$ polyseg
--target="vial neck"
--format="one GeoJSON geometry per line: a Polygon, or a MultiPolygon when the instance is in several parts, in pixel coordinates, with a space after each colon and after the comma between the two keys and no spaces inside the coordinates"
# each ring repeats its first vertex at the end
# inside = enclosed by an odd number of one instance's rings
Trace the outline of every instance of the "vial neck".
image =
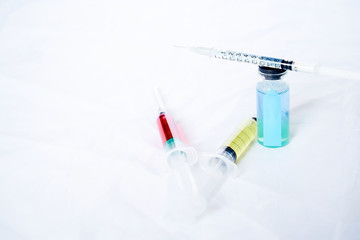
{"type": "Polygon", "coordinates": [[[274,76],[268,75],[264,76],[263,74],[263,79],[267,81],[276,81],[283,80],[281,76],[274,76]]]}

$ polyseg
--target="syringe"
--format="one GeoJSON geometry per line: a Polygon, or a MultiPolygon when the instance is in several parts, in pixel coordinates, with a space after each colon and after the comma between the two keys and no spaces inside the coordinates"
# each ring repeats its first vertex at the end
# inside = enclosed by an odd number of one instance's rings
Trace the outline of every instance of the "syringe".
{"type": "Polygon", "coordinates": [[[167,162],[168,165],[171,170],[182,193],[180,197],[185,200],[181,203],[182,207],[174,207],[177,217],[182,216],[187,218],[190,216],[194,217],[199,215],[206,209],[206,200],[200,195],[194,178],[190,169],[190,165],[196,162],[197,155],[195,149],[185,146],[174,120],[165,110],[163,102],[157,89],[153,89],[159,106],[159,115],[157,119],[157,123],[160,134],[165,151],[167,152],[164,158],[167,162]]]}
{"type": "Polygon", "coordinates": [[[257,122],[255,117],[245,121],[241,123],[241,124],[234,132],[223,144],[219,149],[218,152],[220,155],[224,156],[229,160],[236,164],[238,164],[241,157],[256,136],[257,132],[257,122]]]}
{"type": "Polygon", "coordinates": [[[196,53],[207,56],[212,57],[228,60],[255,64],[259,66],[264,66],[273,68],[293,71],[313,73],[323,75],[334,77],[351,79],[360,80],[360,73],[354,72],[331,68],[323,67],[316,65],[298,63],[294,61],[284,60],[286,59],[275,58],[250,54],[234,51],[222,50],[218,50],[213,48],[195,47],[179,47],[184,48],[196,53]]]}
{"type": "Polygon", "coordinates": [[[219,148],[216,154],[212,154],[204,158],[200,162],[201,167],[205,170],[216,174],[220,174],[224,176],[228,176],[234,174],[236,171],[239,161],[245,152],[256,137],[257,133],[257,122],[255,116],[254,118],[243,121],[240,125],[219,148]]]}
{"type": "Polygon", "coordinates": [[[216,193],[229,176],[236,176],[241,172],[238,164],[245,152],[256,137],[257,133],[257,123],[256,118],[252,118],[244,121],[240,125],[221,146],[217,150],[216,154],[205,154],[201,155],[200,162],[200,167],[208,173],[207,177],[207,181],[203,185],[203,194],[209,198],[216,193]]]}
{"type": "Polygon", "coordinates": [[[181,138],[174,120],[173,119],[170,114],[166,113],[162,99],[157,89],[154,89],[155,96],[157,100],[159,107],[159,115],[157,119],[157,123],[162,142],[164,147],[165,151],[169,153],[167,158],[169,166],[175,174],[179,184],[183,191],[187,193],[187,194],[196,193],[197,191],[195,183],[187,163],[188,161],[186,152],[179,150],[185,146],[181,138]]]}

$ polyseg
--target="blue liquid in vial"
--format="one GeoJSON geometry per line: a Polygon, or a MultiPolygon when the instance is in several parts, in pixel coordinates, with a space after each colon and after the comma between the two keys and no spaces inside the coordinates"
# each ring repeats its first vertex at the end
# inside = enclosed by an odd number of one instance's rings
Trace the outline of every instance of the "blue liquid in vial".
{"type": "Polygon", "coordinates": [[[287,145],[289,141],[289,93],[288,88],[287,90],[282,92],[278,93],[280,97],[281,111],[281,144],[278,146],[270,146],[264,145],[264,135],[263,114],[263,101],[265,94],[265,93],[258,90],[257,91],[257,115],[258,137],[258,142],[262,145],[268,147],[281,147],[287,145]]]}

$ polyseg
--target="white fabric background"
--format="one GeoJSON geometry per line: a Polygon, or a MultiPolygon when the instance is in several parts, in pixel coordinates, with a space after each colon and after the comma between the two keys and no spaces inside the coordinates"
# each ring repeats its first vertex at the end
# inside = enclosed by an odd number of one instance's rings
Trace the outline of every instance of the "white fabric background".
{"type": "Polygon", "coordinates": [[[166,201],[166,178],[155,174],[146,168],[145,161],[162,153],[159,135],[156,128],[156,107],[152,94],[152,86],[160,86],[167,105],[184,130],[190,144],[200,151],[214,152],[240,122],[256,113],[255,85],[259,79],[256,66],[202,57],[171,46],[176,45],[214,47],[313,63],[360,72],[360,25],[358,1],[264,1],[118,1],[50,1],[38,0],[9,1],[1,0],[0,5],[0,239],[286,239],[360,239],[360,233],[360,149],[360,81],[288,72],[291,100],[291,140],[288,146],[278,149],[267,149],[255,143],[241,163],[247,168],[243,175],[226,183],[209,205],[207,212],[193,224],[169,223],[162,218],[166,201]]]}

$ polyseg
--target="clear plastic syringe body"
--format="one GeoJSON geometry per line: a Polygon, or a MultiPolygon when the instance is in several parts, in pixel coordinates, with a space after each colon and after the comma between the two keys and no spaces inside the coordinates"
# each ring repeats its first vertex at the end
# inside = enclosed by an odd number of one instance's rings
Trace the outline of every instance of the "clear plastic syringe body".
{"type": "Polygon", "coordinates": [[[253,141],[256,137],[257,133],[257,123],[256,118],[254,118],[243,121],[240,125],[228,138],[218,149],[216,153],[210,155],[204,160],[200,162],[202,168],[209,172],[211,172],[214,174],[219,174],[224,177],[232,175],[238,171],[238,164],[240,160],[253,141]]]}
{"type": "Polygon", "coordinates": [[[256,137],[257,133],[257,123],[256,118],[252,118],[244,121],[239,126],[218,149],[215,154],[206,154],[200,162],[200,167],[207,173],[208,173],[206,182],[203,186],[203,194],[209,198],[216,194],[228,177],[233,176],[233,177],[239,175],[243,169],[238,164],[240,160],[251,144],[256,137]]]}
{"type": "Polygon", "coordinates": [[[193,218],[201,214],[206,209],[206,199],[200,195],[197,185],[191,170],[190,165],[197,161],[196,150],[190,147],[186,147],[176,124],[171,115],[166,112],[159,92],[158,92],[156,88],[154,92],[157,99],[159,107],[159,115],[157,119],[157,124],[164,149],[167,152],[164,157],[172,173],[169,179],[175,179],[169,181],[169,187],[172,191],[169,191],[169,197],[171,204],[169,204],[171,215],[176,218],[193,218]],[[174,182],[175,184],[170,184],[174,182]]]}

